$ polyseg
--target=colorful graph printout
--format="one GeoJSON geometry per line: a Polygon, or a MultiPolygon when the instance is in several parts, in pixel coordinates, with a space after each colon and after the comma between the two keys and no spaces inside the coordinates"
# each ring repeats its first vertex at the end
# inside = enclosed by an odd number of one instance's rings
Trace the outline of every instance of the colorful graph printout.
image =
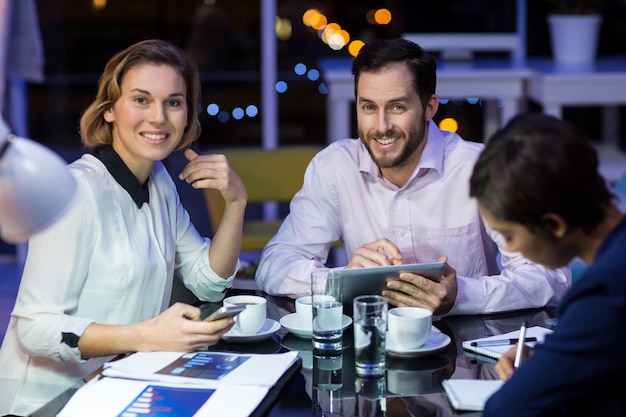
{"type": "Polygon", "coordinates": [[[234,355],[217,355],[207,352],[194,352],[182,356],[164,368],[158,371],[159,374],[219,380],[248,360],[250,356],[234,355]]]}

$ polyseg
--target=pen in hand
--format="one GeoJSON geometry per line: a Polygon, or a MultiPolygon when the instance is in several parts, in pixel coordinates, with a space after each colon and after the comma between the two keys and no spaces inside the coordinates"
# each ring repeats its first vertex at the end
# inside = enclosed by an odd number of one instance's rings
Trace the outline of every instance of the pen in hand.
{"type": "Polygon", "coordinates": [[[521,365],[524,348],[525,337],[526,331],[526,322],[524,321],[521,326],[520,330],[518,343],[515,357],[514,362],[514,368],[516,369],[521,365]]]}

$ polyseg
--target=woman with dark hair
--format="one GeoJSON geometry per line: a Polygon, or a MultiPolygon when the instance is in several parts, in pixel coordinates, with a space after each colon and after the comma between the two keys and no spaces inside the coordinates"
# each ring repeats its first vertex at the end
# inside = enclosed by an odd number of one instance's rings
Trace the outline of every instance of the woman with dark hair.
{"type": "Polygon", "coordinates": [[[524,114],[516,117],[492,137],[476,163],[470,184],[470,194],[478,200],[479,208],[487,223],[505,237],[508,250],[518,251],[531,260],[551,268],[567,265],[573,258],[580,257],[589,265],[565,296],[559,308],[558,324],[553,334],[547,336],[544,343],[537,346],[518,369],[514,370],[515,347],[502,357],[495,368],[506,384],[485,404],[484,416],[626,416],[626,357],[623,352],[626,342],[626,222],[604,180],[598,172],[598,157],[590,142],[581,131],[569,123],[542,114],[524,114]]]}
{"type": "Polygon", "coordinates": [[[114,56],[107,64],[99,82],[97,97],[83,115],[80,125],[83,144],[93,151],[68,166],[79,183],[78,197],[71,209],[49,229],[31,238],[20,289],[0,354],[0,414],[28,415],[70,387],[81,384],[83,378],[98,368],[113,355],[139,351],[191,351],[214,343],[235,324],[232,318],[209,322],[200,321],[200,308],[180,303],[168,307],[175,275],[201,300],[218,301],[230,286],[238,265],[243,219],[247,198],[246,188],[223,155],[199,155],[187,148],[198,136],[200,129],[196,111],[199,89],[198,75],[194,66],[178,47],[162,40],[148,40],[133,45],[114,56]],[[189,162],[178,177],[196,188],[216,188],[227,202],[224,217],[212,241],[199,235],[179,199],[174,182],[161,161],[174,151],[184,149],[189,162]]]}

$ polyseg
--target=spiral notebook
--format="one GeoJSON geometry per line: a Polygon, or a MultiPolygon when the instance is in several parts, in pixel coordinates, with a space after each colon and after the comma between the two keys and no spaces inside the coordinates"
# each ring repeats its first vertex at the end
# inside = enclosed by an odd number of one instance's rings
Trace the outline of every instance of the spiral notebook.
{"type": "MultiPolygon", "coordinates": [[[[519,329],[508,333],[482,338],[464,341],[461,343],[464,350],[472,353],[481,355],[489,358],[498,359],[516,343],[519,336],[519,329]],[[515,339],[514,343],[495,346],[473,346],[471,343],[495,340],[505,340],[507,339],[515,339]]],[[[537,343],[542,343],[546,335],[553,332],[553,330],[539,326],[528,327],[526,331],[526,337],[533,337],[537,338],[537,342],[527,342],[526,345],[532,347],[537,343]]]]}

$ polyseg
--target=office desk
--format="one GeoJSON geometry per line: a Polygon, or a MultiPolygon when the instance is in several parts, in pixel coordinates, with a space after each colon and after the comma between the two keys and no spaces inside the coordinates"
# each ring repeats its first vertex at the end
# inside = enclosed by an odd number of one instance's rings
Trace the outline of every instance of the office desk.
{"type": "MultiPolygon", "coordinates": [[[[383,401],[387,402],[387,417],[404,416],[400,411],[407,409],[414,411],[411,415],[422,415],[418,410],[431,410],[427,415],[456,415],[442,392],[441,381],[448,378],[497,379],[493,363],[474,359],[464,353],[461,343],[466,340],[501,334],[519,329],[522,321],[526,320],[529,326],[536,326],[550,327],[549,323],[556,313],[554,309],[534,309],[515,312],[489,315],[449,317],[434,321],[433,325],[451,338],[451,343],[440,351],[427,356],[408,358],[387,357],[386,387],[383,398],[364,398],[355,392],[357,378],[354,368],[354,358],[352,325],[344,331],[344,349],[341,360],[343,366],[341,372],[341,392],[333,392],[333,399],[342,401],[343,416],[352,416],[357,403],[383,401]],[[390,409],[397,409],[399,414],[392,413],[390,409]],[[438,414],[432,410],[440,410],[438,414]]],[[[291,389],[300,393],[303,399],[300,404],[295,404],[288,398],[283,397],[278,400],[275,410],[289,410],[284,414],[271,414],[270,417],[279,416],[302,417],[311,415],[311,399],[314,383],[319,372],[315,365],[319,359],[312,354],[310,340],[296,337],[283,328],[274,337],[281,347],[297,351],[303,360],[302,378],[298,381],[299,387],[294,385],[291,389]]],[[[293,300],[268,296],[268,314],[278,320],[283,316],[294,311],[293,300]]],[[[464,417],[474,416],[479,414],[458,413],[464,417]]]]}
{"type": "MultiPolygon", "coordinates": [[[[461,343],[465,340],[500,334],[519,329],[522,321],[526,320],[529,326],[548,326],[548,320],[554,316],[554,311],[547,309],[538,309],[492,315],[450,317],[435,321],[434,325],[451,338],[451,343],[440,351],[427,356],[412,358],[398,358],[387,356],[387,374],[384,380],[382,397],[376,397],[374,392],[368,392],[371,398],[363,393],[357,394],[355,388],[357,377],[354,370],[354,352],[352,348],[352,325],[344,331],[344,349],[339,360],[341,365],[335,377],[340,376],[334,382],[341,386],[332,393],[332,399],[340,404],[344,412],[338,416],[353,416],[355,405],[367,403],[374,407],[386,404],[388,417],[407,415],[405,410],[423,409],[439,411],[442,416],[456,415],[442,392],[441,381],[447,378],[497,379],[492,363],[480,361],[463,354],[461,343]]],[[[254,416],[283,417],[310,417],[312,410],[312,395],[320,395],[319,388],[314,392],[313,383],[320,373],[317,365],[325,363],[331,366],[338,363],[336,359],[329,360],[313,357],[310,339],[297,338],[282,327],[276,334],[264,341],[253,343],[219,343],[209,349],[216,351],[264,353],[273,353],[289,350],[296,350],[302,359],[302,368],[299,374],[287,377],[260,406],[254,416]]],[[[281,297],[268,296],[258,291],[246,290],[232,290],[232,294],[249,293],[266,296],[268,300],[268,316],[278,321],[285,315],[295,311],[294,300],[281,297]]],[[[74,392],[70,390],[31,417],[54,417],[74,392]]],[[[200,305],[204,317],[219,307],[219,303],[208,303],[200,305]]]]}
{"type": "MultiPolygon", "coordinates": [[[[484,134],[487,138],[523,108],[523,100],[526,95],[526,80],[531,76],[531,70],[524,66],[516,65],[506,60],[478,60],[466,63],[438,63],[436,92],[441,99],[462,99],[475,96],[484,100],[484,134]]],[[[354,100],[354,83],[351,71],[351,58],[332,58],[320,60],[320,65],[324,79],[328,87],[327,106],[327,142],[351,137],[352,108],[354,100]]]]}

